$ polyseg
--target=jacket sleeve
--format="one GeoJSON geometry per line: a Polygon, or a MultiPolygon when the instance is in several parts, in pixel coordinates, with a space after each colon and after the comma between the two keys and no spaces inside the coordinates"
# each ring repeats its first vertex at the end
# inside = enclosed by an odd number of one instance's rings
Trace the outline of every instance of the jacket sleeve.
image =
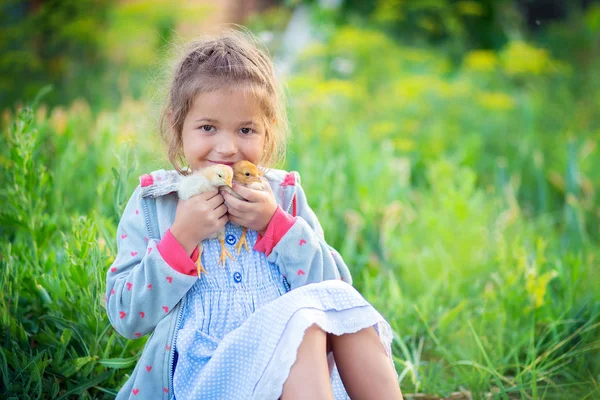
{"type": "Polygon", "coordinates": [[[114,328],[123,336],[133,339],[151,332],[162,318],[170,312],[197,280],[196,275],[191,271],[187,273],[181,272],[167,263],[159,251],[161,243],[158,238],[151,238],[145,220],[140,187],[138,186],[126,206],[117,229],[117,255],[106,276],[106,307],[108,316],[114,328]]]}
{"type": "Polygon", "coordinates": [[[276,239],[271,239],[275,245],[268,247],[265,252],[268,261],[278,266],[292,289],[311,283],[334,279],[341,279],[352,285],[352,279],[348,268],[341,256],[337,251],[327,244],[324,238],[323,230],[314,212],[308,204],[305,193],[297,181],[294,203],[295,201],[296,216],[278,217],[277,213],[285,213],[282,209],[278,208],[276,215],[269,226],[262,241],[271,234],[276,239]],[[281,225],[287,225],[284,233],[272,233],[282,228],[275,226],[283,219],[287,219],[281,225]]]}

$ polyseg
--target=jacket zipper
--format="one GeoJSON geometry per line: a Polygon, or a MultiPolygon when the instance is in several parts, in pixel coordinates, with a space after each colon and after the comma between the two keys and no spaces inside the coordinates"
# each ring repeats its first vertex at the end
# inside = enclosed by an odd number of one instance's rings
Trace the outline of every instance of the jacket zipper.
{"type": "Polygon", "coordinates": [[[184,296],[180,304],[174,330],[173,338],[171,342],[171,352],[168,373],[168,390],[169,388],[168,398],[171,399],[174,393],[173,386],[174,359],[175,355],[175,345],[178,332],[181,321],[186,300],[186,296],[184,296]]]}
{"type": "Polygon", "coordinates": [[[295,186],[294,186],[292,191],[290,199],[286,206],[285,211],[289,214],[291,214],[290,210],[292,207],[294,199],[294,197],[296,194],[297,190],[295,186]]]}

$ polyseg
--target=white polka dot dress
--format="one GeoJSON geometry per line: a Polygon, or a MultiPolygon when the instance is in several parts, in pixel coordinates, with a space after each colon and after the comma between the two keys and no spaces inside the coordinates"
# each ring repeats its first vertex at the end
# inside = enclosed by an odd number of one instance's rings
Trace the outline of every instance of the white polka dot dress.
{"type": "MultiPolygon", "coordinates": [[[[219,265],[220,245],[217,239],[203,242],[202,262],[208,272],[199,279],[185,297],[182,316],[176,338],[177,361],[173,378],[174,395],[177,400],[242,399],[277,399],[281,396],[283,385],[295,360],[305,329],[316,323],[324,330],[337,335],[354,332],[374,325],[386,349],[390,353],[391,331],[384,319],[351,285],[338,280],[331,280],[306,285],[290,291],[277,266],[268,262],[264,254],[252,249],[257,237],[256,231],[248,230],[247,235],[250,251],[242,247],[239,256],[235,248],[242,234],[242,228],[228,223],[226,227],[226,247],[235,259],[228,259],[225,269],[219,265]]],[[[348,398],[335,367],[331,378],[336,400],[348,398]]]]}

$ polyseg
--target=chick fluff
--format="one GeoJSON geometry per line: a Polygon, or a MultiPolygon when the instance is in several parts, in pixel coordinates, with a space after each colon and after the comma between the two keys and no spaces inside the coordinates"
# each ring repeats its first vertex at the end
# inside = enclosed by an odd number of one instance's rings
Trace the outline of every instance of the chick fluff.
{"type": "MultiPolygon", "coordinates": [[[[261,179],[262,173],[258,169],[256,165],[249,161],[238,161],[232,166],[233,172],[233,181],[243,186],[257,190],[264,190],[264,185],[261,179]]],[[[249,252],[249,247],[246,236],[247,228],[243,227],[242,235],[236,246],[238,256],[243,245],[249,252]]],[[[230,187],[223,187],[222,189],[230,193],[235,197],[241,200],[246,200],[230,187]]]]}
{"type": "MultiPolygon", "coordinates": [[[[182,177],[179,183],[178,190],[179,199],[186,200],[196,195],[221,188],[231,188],[232,184],[233,174],[232,168],[226,165],[219,164],[215,164],[193,172],[192,174],[182,177]]],[[[221,254],[219,263],[225,266],[227,257],[234,259],[225,247],[225,226],[207,239],[218,238],[221,245],[221,254]]],[[[200,277],[202,273],[207,273],[201,262],[203,248],[201,242],[198,245],[199,254],[197,262],[198,270],[198,276],[200,277]]]]}

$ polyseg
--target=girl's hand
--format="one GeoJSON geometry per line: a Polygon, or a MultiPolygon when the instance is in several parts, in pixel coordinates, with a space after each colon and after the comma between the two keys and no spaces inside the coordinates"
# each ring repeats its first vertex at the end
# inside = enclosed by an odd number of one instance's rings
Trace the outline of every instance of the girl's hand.
{"type": "Polygon", "coordinates": [[[176,212],[175,220],[170,231],[190,256],[195,248],[202,240],[206,239],[215,233],[225,225],[229,219],[223,196],[215,190],[214,191],[202,193],[187,200],[179,200],[176,212]]]}
{"type": "Polygon", "coordinates": [[[234,182],[232,189],[246,200],[241,200],[225,191],[221,191],[226,202],[229,215],[229,220],[233,223],[255,230],[263,236],[277,208],[277,204],[274,195],[268,182],[263,178],[264,190],[250,189],[234,182]]]}

